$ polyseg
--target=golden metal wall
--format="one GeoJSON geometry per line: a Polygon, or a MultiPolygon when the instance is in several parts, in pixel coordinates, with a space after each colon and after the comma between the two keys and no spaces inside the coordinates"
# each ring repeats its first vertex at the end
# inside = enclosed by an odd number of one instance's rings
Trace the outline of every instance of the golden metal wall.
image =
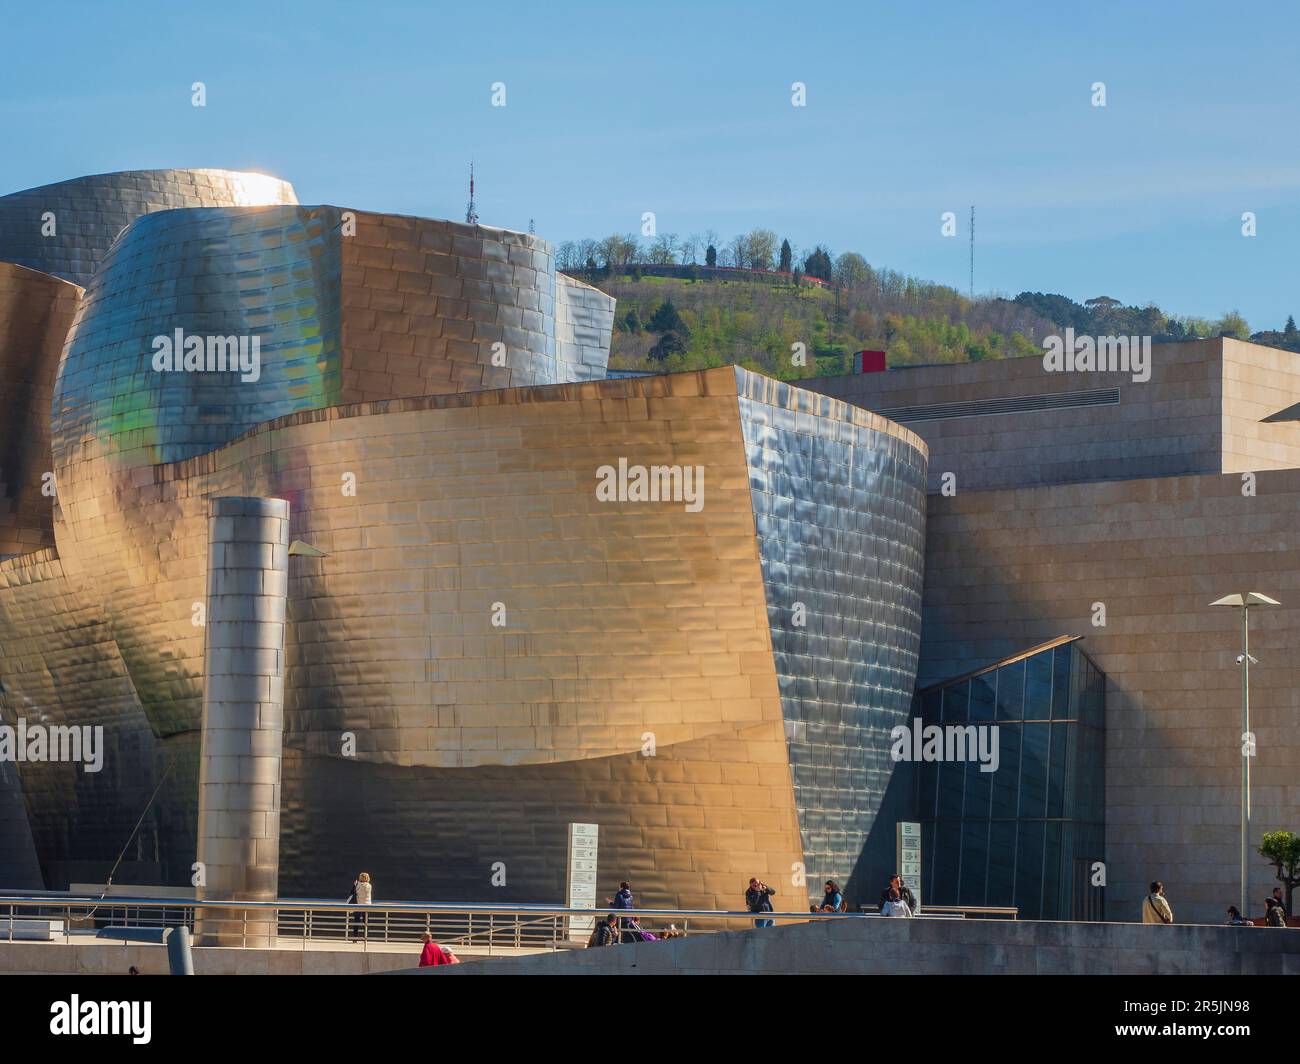
{"type": "MultiPolygon", "coordinates": [[[[378,897],[559,898],[565,824],[586,819],[602,824],[602,888],[636,877],[643,903],[734,907],[751,874],[798,898],[810,831],[837,833],[831,847],[817,845],[812,877],[847,877],[884,785],[837,736],[885,727],[893,688],[911,683],[921,515],[912,496],[924,480],[924,447],[884,418],[731,368],[625,381],[587,380],[601,371],[613,302],[588,287],[556,279],[549,247],[535,236],[333,208],[190,210],[144,216],[113,246],[87,291],[67,344],[53,409],[54,466],[60,485],[53,552],[0,565],[0,676],[15,678],[7,704],[34,694],[80,722],[97,689],[53,695],[41,669],[52,662],[33,630],[69,642],[90,682],[116,684],[112,702],[147,735],[132,763],[143,781],[172,765],[151,839],[154,862],[171,879],[191,861],[203,663],[208,500],[219,495],[285,498],[291,537],[327,552],[291,561],[286,640],[282,893],[333,896],[364,866],[376,878],[378,897]],[[259,379],[161,376],[148,368],[150,338],[175,327],[198,333],[259,335],[264,360],[259,379]],[[605,501],[596,491],[599,469],[620,464],[700,471],[704,495],[690,499],[605,501]],[[775,598],[790,589],[822,608],[812,643],[787,634],[775,598]],[[791,744],[808,776],[799,802],[791,744]],[[490,886],[495,864],[505,865],[505,886],[490,886]]],[[[117,825],[89,846],[76,825],[63,835],[38,825],[37,846],[47,856],[100,855],[117,825]]],[[[54,772],[32,773],[35,791],[52,800],[54,772]]],[[[46,672],[57,688],[73,663],[46,672]]]]}
{"type": "Polygon", "coordinates": [[[0,261],[0,555],[29,553],[54,544],[52,483],[53,465],[50,450],[50,403],[63,344],[82,291],[77,286],[36,271],[0,261]]]}

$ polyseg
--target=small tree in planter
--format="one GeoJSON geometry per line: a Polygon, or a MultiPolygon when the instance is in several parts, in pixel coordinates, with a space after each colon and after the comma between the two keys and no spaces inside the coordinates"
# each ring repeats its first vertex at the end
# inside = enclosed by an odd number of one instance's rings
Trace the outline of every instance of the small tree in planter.
{"type": "Polygon", "coordinates": [[[1300,836],[1288,831],[1277,831],[1264,833],[1261,845],[1258,850],[1259,854],[1275,866],[1278,880],[1284,885],[1287,914],[1293,914],[1292,900],[1294,888],[1300,884],[1300,836]]]}

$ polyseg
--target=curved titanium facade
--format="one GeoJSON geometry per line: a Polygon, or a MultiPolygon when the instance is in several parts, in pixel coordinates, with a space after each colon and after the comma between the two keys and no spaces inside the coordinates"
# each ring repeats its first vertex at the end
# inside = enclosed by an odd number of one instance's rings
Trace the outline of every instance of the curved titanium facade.
{"type": "Polygon", "coordinates": [[[53,467],[50,449],[50,403],[63,344],[81,295],[79,287],[35,271],[0,261],[0,556],[28,553],[54,544],[51,483],[53,467]]]}
{"type": "Polygon", "coordinates": [[[340,263],[337,210],[329,208],[275,207],[242,210],[214,209],[175,210],[144,216],[130,226],[109,252],[88,288],[70,336],[55,395],[53,435],[56,466],[75,476],[81,463],[101,456],[111,458],[114,468],[136,468],[174,461],[214,449],[254,425],[297,409],[319,409],[342,402],[340,263]],[[186,337],[257,338],[261,354],[255,381],[230,372],[157,371],[154,365],[155,337],[175,344],[177,329],[186,337]]]}
{"type": "MultiPolygon", "coordinates": [[[[330,412],[323,421],[300,413],[253,432],[217,455],[181,464],[167,493],[271,492],[295,500],[290,532],[329,554],[291,568],[281,883],[286,894],[314,895],[366,867],[387,896],[485,896],[514,900],[560,895],[565,825],[584,816],[602,824],[602,870],[635,876],[643,897],[667,904],[730,906],[742,870],[787,884],[792,864],[807,861],[815,875],[850,876],[884,783],[844,763],[853,753],[829,736],[801,751],[789,745],[768,588],[755,523],[739,396],[801,415],[802,438],[788,454],[779,438],[767,442],[768,462],[793,468],[811,439],[855,441],[845,462],[881,555],[900,551],[918,532],[905,524],[914,501],[896,486],[894,444],[913,475],[923,474],[924,457],[908,433],[872,415],[729,369],[590,385],[416,399],[330,412]],[[595,469],[622,456],[635,465],[704,465],[706,501],[697,514],[678,503],[602,503],[594,496],[595,469]],[[826,816],[841,792],[796,799],[792,766],[824,773],[861,804],[860,822],[846,824],[838,851],[806,855],[798,835],[800,817],[826,816]],[[507,887],[488,890],[492,864],[508,868],[507,887]],[[356,496],[339,491],[339,470],[356,475],[356,496]],[[504,624],[491,623],[500,602],[504,624]]],[[[823,662],[791,659],[782,669],[802,683],[811,671],[852,672],[858,655],[885,663],[862,681],[897,685],[915,648],[914,626],[880,627],[860,646],[828,641],[823,662]]],[[[886,693],[868,688],[852,706],[855,725],[885,741],[895,718],[886,693]]],[[[809,626],[837,633],[854,610],[832,596],[810,601],[809,626]]],[[[799,534],[826,540],[838,519],[828,514],[799,534]]],[[[776,477],[778,491],[800,490],[776,477]]]]}
{"type": "Polygon", "coordinates": [[[752,387],[739,399],[759,547],[805,856],[809,867],[836,878],[857,897],[893,870],[893,817],[885,817],[883,834],[863,853],[896,770],[889,753],[889,731],[909,718],[920,647],[926,497],[927,453],[918,436],[883,419],[853,421],[842,403],[772,380],[751,376],[752,387]],[[863,892],[850,880],[862,855],[863,892]]]}
{"type": "Polygon", "coordinates": [[[38,270],[85,287],[121,231],[138,218],[149,213],[188,207],[257,206],[298,202],[290,183],[263,174],[215,169],[170,169],[120,172],[83,177],[29,189],[0,197],[0,259],[38,270]]]}
{"type": "MultiPolygon", "coordinates": [[[[103,727],[103,769],[87,773],[77,764],[32,762],[0,765],[0,779],[19,777],[39,868],[22,875],[10,856],[0,861],[13,886],[40,887],[42,878],[50,887],[101,880],[131,837],[123,866],[135,870],[135,882],[188,883],[194,851],[198,752],[194,734],[160,741],[145,716],[104,611],[82,579],[68,575],[56,553],[49,549],[0,562],[0,722],[14,728],[21,719],[30,724],[103,727]],[[148,805],[155,788],[161,788],[157,800],[148,805]],[[137,834],[130,833],[143,816],[137,834]]],[[[13,851],[13,836],[0,836],[0,854],[13,851]]]]}
{"type": "Polygon", "coordinates": [[[453,223],[320,207],[174,210],[139,218],[114,245],[91,284],[73,327],[54,399],[54,454],[63,518],[59,547],[66,564],[95,586],[147,713],[161,736],[196,729],[201,697],[201,630],[189,623],[193,605],[204,593],[194,562],[206,550],[199,500],[161,518],[171,529],[167,550],[157,551],[157,526],[131,507],[150,468],[210,452],[257,425],[298,410],[321,410],[356,402],[570,380],[592,371],[600,301],[574,282],[563,306],[585,306],[582,330],[575,326],[556,340],[556,281],[549,245],[534,236],[453,223]],[[155,338],[174,338],[257,338],[261,358],[256,373],[155,371],[155,338]]]}
{"type": "MultiPolygon", "coordinates": [[[[549,245],[528,234],[325,207],[171,210],[136,219],[106,253],[72,326],[53,402],[52,449],[59,490],[54,552],[0,563],[0,673],[7,707],[29,704],[71,723],[102,719],[135,746],[110,752],[139,789],[167,779],[128,860],[142,875],[183,884],[193,861],[205,638],[210,499],[233,496],[284,499],[290,511],[289,533],[326,553],[290,559],[284,653],[284,737],[279,876],[283,894],[329,896],[365,866],[380,897],[560,898],[567,823],[600,822],[602,876],[636,878],[643,902],[730,908],[751,873],[802,895],[790,872],[849,877],[881,804],[884,785],[875,758],[913,682],[925,452],[913,434],[869,413],[734,369],[603,381],[613,300],[555,272],[549,245]],[[258,372],[155,370],[154,339],[183,336],[258,338],[258,372]],[[598,495],[601,468],[699,470],[699,501],[598,495]],[[806,606],[806,629],[791,631],[786,615],[795,598],[806,606]],[[506,865],[507,886],[488,891],[493,864],[506,865]]],[[[101,791],[93,844],[80,794],[59,788],[63,766],[23,767],[36,849],[49,886],[77,878],[75,860],[107,865],[148,795],[101,791]]]]}

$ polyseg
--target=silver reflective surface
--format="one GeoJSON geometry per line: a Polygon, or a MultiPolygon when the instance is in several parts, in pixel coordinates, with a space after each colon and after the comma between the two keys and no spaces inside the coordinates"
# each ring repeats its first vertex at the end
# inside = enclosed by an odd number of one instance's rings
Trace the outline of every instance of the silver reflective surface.
{"type": "Polygon", "coordinates": [[[255,206],[298,202],[291,184],[264,174],[216,169],[176,169],[120,172],[83,177],[25,190],[0,197],[0,259],[42,271],[85,287],[115,239],[134,220],[149,213],[187,207],[255,206]]]}
{"type": "Polygon", "coordinates": [[[853,875],[896,769],[890,758],[890,729],[908,719],[920,645],[927,461],[923,446],[908,432],[877,418],[878,427],[855,422],[842,403],[746,373],[742,378],[741,415],[764,582],[804,850],[810,877],[835,877],[843,888],[853,875]]]}
{"type": "MultiPolygon", "coordinates": [[[[0,707],[109,726],[115,777],[84,781],[68,766],[27,766],[22,774],[36,850],[51,884],[72,880],[79,860],[100,871],[159,781],[167,778],[129,859],[143,876],[184,883],[195,854],[201,707],[245,703],[250,675],[279,703],[259,626],[282,625],[284,727],[280,889],[299,894],[341,893],[363,867],[386,897],[482,894],[498,861],[509,870],[501,901],[560,896],[565,824],[576,819],[602,823],[602,870],[638,878],[645,902],[726,909],[749,874],[782,882],[796,863],[845,877],[875,817],[886,771],[873,744],[906,706],[915,670],[925,450],[911,433],[864,411],[734,369],[602,381],[614,301],[555,272],[549,245],[530,234],[327,207],[177,209],[137,218],[103,256],[72,327],[53,401],[51,444],[59,491],[52,550],[0,562],[0,707]],[[214,496],[276,497],[290,506],[288,535],[325,550],[281,575],[272,564],[229,568],[229,611],[207,635],[193,614],[213,597],[209,505],[214,496]],[[595,470],[617,461],[702,468],[707,475],[703,507],[597,499],[595,470]],[[155,338],[257,337],[258,372],[155,370],[155,338]],[[792,630],[787,616],[797,600],[808,623],[792,630]],[[499,601],[511,619],[499,629],[489,618],[499,601]],[[241,645],[256,667],[232,668],[241,645]]],[[[265,868],[252,829],[214,820],[210,842],[237,867],[265,868]]],[[[270,787],[252,755],[223,786],[270,787]]]]}

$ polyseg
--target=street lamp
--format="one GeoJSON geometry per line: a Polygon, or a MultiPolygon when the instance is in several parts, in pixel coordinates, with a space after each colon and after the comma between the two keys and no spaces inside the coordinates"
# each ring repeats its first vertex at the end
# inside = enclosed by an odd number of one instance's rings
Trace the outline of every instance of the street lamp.
{"type": "Polygon", "coordinates": [[[1250,665],[1258,662],[1249,654],[1249,610],[1251,606],[1268,605],[1281,605],[1277,600],[1258,592],[1229,595],[1212,602],[1210,606],[1228,606],[1240,609],[1242,614],[1242,653],[1236,660],[1242,667],[1242,744],[1240,872],[1240,911],[1244,919],[1249,911],[1248,894],[1248,853],[1251,812],[1250,801],[1250,760],[1255,752],[1254,736],[1250,734],[1249,713],[1249,685],[1250,665]]]}

